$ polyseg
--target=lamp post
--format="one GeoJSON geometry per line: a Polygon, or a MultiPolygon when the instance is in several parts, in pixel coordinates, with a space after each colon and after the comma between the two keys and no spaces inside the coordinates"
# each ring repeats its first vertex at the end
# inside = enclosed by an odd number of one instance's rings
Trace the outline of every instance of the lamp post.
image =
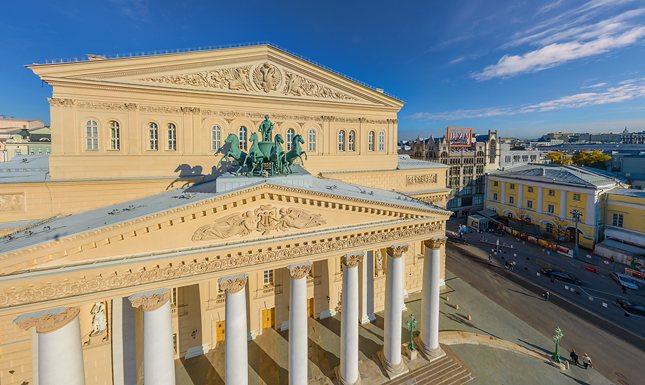
{"type": "Polygon", "coordinates": [[[553,340],[555,344],[555,350],[552,356],[553,361],[560,364],[559,347],[560,341],[563,336],[564,336],[562,331],[561,330],[557,325],[553,333],[553,340]]]}
{"type": "Polygon", "coordinates": [[[580,210],[576,209],[571,209],[570,214],[573,219],[575,223],[575,253],[577,257],[579,254],[579,240],[578,225],[582,216],[582,212],[580,210]]]}

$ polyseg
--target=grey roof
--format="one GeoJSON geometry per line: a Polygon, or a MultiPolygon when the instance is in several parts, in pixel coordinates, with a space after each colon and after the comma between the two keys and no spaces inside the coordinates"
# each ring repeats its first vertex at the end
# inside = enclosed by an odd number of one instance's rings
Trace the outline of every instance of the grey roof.
{"type": "Polygon", "coordinates": [[[47,155],[17,155],[9,161],[4,163],[0,163],[0,183],[31,182],[44,181],[48,179],[49,167],[49,160],[47,155]]]}
{"type": "Polygon", "coordinates": [[[645,190],[631,189],[620,188],[616,188],[609,191],[609,193],[619,195],[641,198],[645,198],[645,190]]]}
{"type": "Polygon", "coordinates": [[[616,179],[595,170],[584,167],[543,164],[536,165],[534,164],[520,166],[509,170],[492,172],[491,174],[505,177],[522,179],[548,183],[559,183],[583,186],[596,188],[605,186],[609,186],[618,182],[616,179]]]}
{"type": "Polygon", "coordinates": [[[408,155],[399,155],[398,160],[398,169],[412,169],[435,168],[448,168],[448,166],[441,163],[415,159],[410,158],[408,155]]]}
{"type": "Polygon", "coordinates": [[[301,175],[294,178],[290,176],[267,178],[228,177],[226,190],[217,192],[215,187],[220,185],[217,180],[203,183],[186,188],[168,191],[127,202],[109,206],[77,214],[56,218],[46,222],[39,222],[35,225],[11,236],[0,237],[0,254],[45,242],[105,227],[192,204],[219,196],[261,185],[299,188],[303,190],[328,194],[335,196],[359,199],[375,203],[382,203],[444,214],[450,213],[439,207],[395,192],[369,188],[333,180],[314,177],[307,174],[307,179],[304,183],[301,175]]]}

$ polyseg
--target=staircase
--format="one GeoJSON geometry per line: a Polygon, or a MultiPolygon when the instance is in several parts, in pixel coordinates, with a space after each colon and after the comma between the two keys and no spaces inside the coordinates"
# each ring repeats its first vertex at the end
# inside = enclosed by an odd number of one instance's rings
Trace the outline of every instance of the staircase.
{"type": "Polygon", "coordinates": [[[466,384],[475,378],[470,371],[460,359],[451,351],[449,347],[442,345],[442,349],[446,352],[445,356],[427,365],[413,371],[386,384],[389,385],[457,385],[466,384]]]}

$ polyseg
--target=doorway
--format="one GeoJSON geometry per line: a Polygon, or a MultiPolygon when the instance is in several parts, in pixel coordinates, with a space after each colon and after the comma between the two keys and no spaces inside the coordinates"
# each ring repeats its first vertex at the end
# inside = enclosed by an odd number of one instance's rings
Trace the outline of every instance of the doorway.
{"type": "Polygon", "coordinates": [[[275,324],[275,308],[270,308],[272,309],[266,309],[262,310],[262,329],[273,328],[274,328],[275,324]]]}

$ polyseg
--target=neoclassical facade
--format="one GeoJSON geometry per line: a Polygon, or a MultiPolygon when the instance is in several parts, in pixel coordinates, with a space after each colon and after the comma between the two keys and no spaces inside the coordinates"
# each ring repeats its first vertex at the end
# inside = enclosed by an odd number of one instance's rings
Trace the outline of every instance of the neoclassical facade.
{"type": "Polygon", "coordinates": [[[419,344],[429,359],[443,355],[438,342],[439,290],[444,278],[445,222],[451,213],[432,203],[446,202],[446,166],[400,158],[396,153],[398,100],[268,45],[121,59],[96,58],[86,62],[29,66],[34,72],[53,87],[51,104],[52,154],[45,166],[4,169],[0,190],[0,384],[90,385],[175,384],[174,360],[195,357],[222,346],[225,350],[226,384],[248,383],[247,342],[270,328],[289,331],[289,383],[307,384],[307,318],[341,318],[341,354],[337,377],[344,384],[358,383],[358,325],[375,320],[375,313],[384,311],[385,339],[379,358],[391,379],[408,371],[401,357],[401,310],[407,293],[422,292],[419,344]],[[277,132],[288,140],[300,133],[308,156],[297,173],[266,178],[227,174],[216,167],[226,135],[237,134],[242,151],[266,114],[271,114],[277,132]]]}

